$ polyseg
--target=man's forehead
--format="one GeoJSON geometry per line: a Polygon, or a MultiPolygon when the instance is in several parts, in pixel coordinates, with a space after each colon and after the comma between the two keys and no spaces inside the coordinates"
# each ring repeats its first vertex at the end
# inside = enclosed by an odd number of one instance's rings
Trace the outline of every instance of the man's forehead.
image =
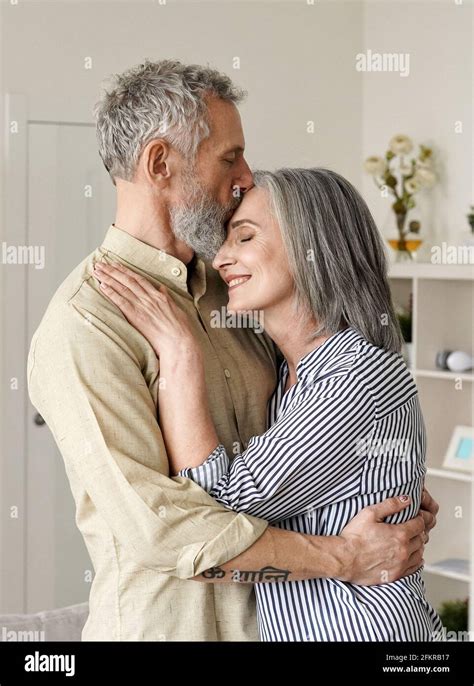
{"type": "Polygon", "coordinates": [[[228,102],[215,98],[208,100],[208,115],[211,132],[210,133],[217,145],[240,152],[244,151],[245,143],[239,111],[233,103],[228,102]]]}

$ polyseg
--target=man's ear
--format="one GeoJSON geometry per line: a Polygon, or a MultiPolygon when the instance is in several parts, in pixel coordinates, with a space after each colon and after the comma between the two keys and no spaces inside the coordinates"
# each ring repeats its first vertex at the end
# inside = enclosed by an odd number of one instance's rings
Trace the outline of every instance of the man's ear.
{"type": "Polygon", "coordinates": [[[143,171],[150,183],[154,185],[157,183],[162,184],[163,182],[167,183],[171,175],[169,161],[170,148],[168,143],[162,139],[153,139],[144,148],[142,154],[142,159],[143,171]]]}

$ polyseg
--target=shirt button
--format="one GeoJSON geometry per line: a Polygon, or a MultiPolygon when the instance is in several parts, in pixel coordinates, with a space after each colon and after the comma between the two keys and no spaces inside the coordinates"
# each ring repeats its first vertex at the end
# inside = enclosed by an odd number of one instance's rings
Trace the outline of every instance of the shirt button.
{"type": "Polygon", "coordinates": [[[172,275],[176,276],[180,276],[181,274],[181,269],[178,267],[173,267],[171,271],[172,275]]]}
{"type": "Polygon", "coordinates": [[[228,368],[224,369],[224,373],[227,378],[230,378],[231,377],[231,373],[228,368]]]}

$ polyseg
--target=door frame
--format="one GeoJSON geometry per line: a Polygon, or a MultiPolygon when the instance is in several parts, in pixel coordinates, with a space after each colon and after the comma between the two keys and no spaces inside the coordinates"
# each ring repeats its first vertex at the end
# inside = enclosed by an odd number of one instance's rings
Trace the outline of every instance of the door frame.
{"type": "Polygon", "coordinates": [[[0,504],[2,515],[0,519],[0,612],[24,612],[26,607],[26,531],[27,519],[26,478],[27,458],[26,423],[27,419],[26,386],[27,331],[26,308],[27,265],[4,265],[3,260],[3,245],[27,245],[27,152],[28,115],[27,98],[20,94],[7,94],[5,101],[5,150],[3,174],[4,205],[0,249],[1,287],[2,296],[0,328],[2,332],[1,363],[2,392],[0,399],[0,412],[2,420],[2,428],[0,436],[0,504]],[[18,379],[18,390],[9,390],[12,377],[18,379]],[[12,510],[18,507],[18,517],[12,517],[12,510]]]}

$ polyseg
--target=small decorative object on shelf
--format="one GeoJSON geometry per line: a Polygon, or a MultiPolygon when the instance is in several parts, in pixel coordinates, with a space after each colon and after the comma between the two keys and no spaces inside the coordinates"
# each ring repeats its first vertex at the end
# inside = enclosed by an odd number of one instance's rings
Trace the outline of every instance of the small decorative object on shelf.
{"type": "Polygon", "coordinates": [[[396,238],[388,240],[389,244],[396,252],[396,261],[410,261],[423,241],[418,238],[421,226],[419,221],[413,220],[407,224],[407,215],[416,205],[414,195],[423,189],[430,188],[436,183],[437,178],[433,169],[432,154],[432,148],[421,145],[417,158],[409,155],[413,149],[413,142],[408,136],[400,134],[395,136],[390,140],[389,148],[384,157],[374,156],[367,158],[364,164],[365,171],[370,174],[381,191],[383,196],[388,198],[390,193],[395,199],[392,206],[395,215],[397,234],[396,238]]]}
{"type": "Polygon", "coordinates": [[[474,428],[467,426],[456,426],[453,432],[448,448],[443,464],[443,468],[467,472],[472,472],[474,463],[474,428]]]}
{"type": "Polygon", "coordinates": [[[460,351],[452,351],[444,350],[437,353],[435,363],[437,368],[454,372],[461,373],[466,372],[472,369],[474,365],[474,358],[466,352],[460,351]]]}

